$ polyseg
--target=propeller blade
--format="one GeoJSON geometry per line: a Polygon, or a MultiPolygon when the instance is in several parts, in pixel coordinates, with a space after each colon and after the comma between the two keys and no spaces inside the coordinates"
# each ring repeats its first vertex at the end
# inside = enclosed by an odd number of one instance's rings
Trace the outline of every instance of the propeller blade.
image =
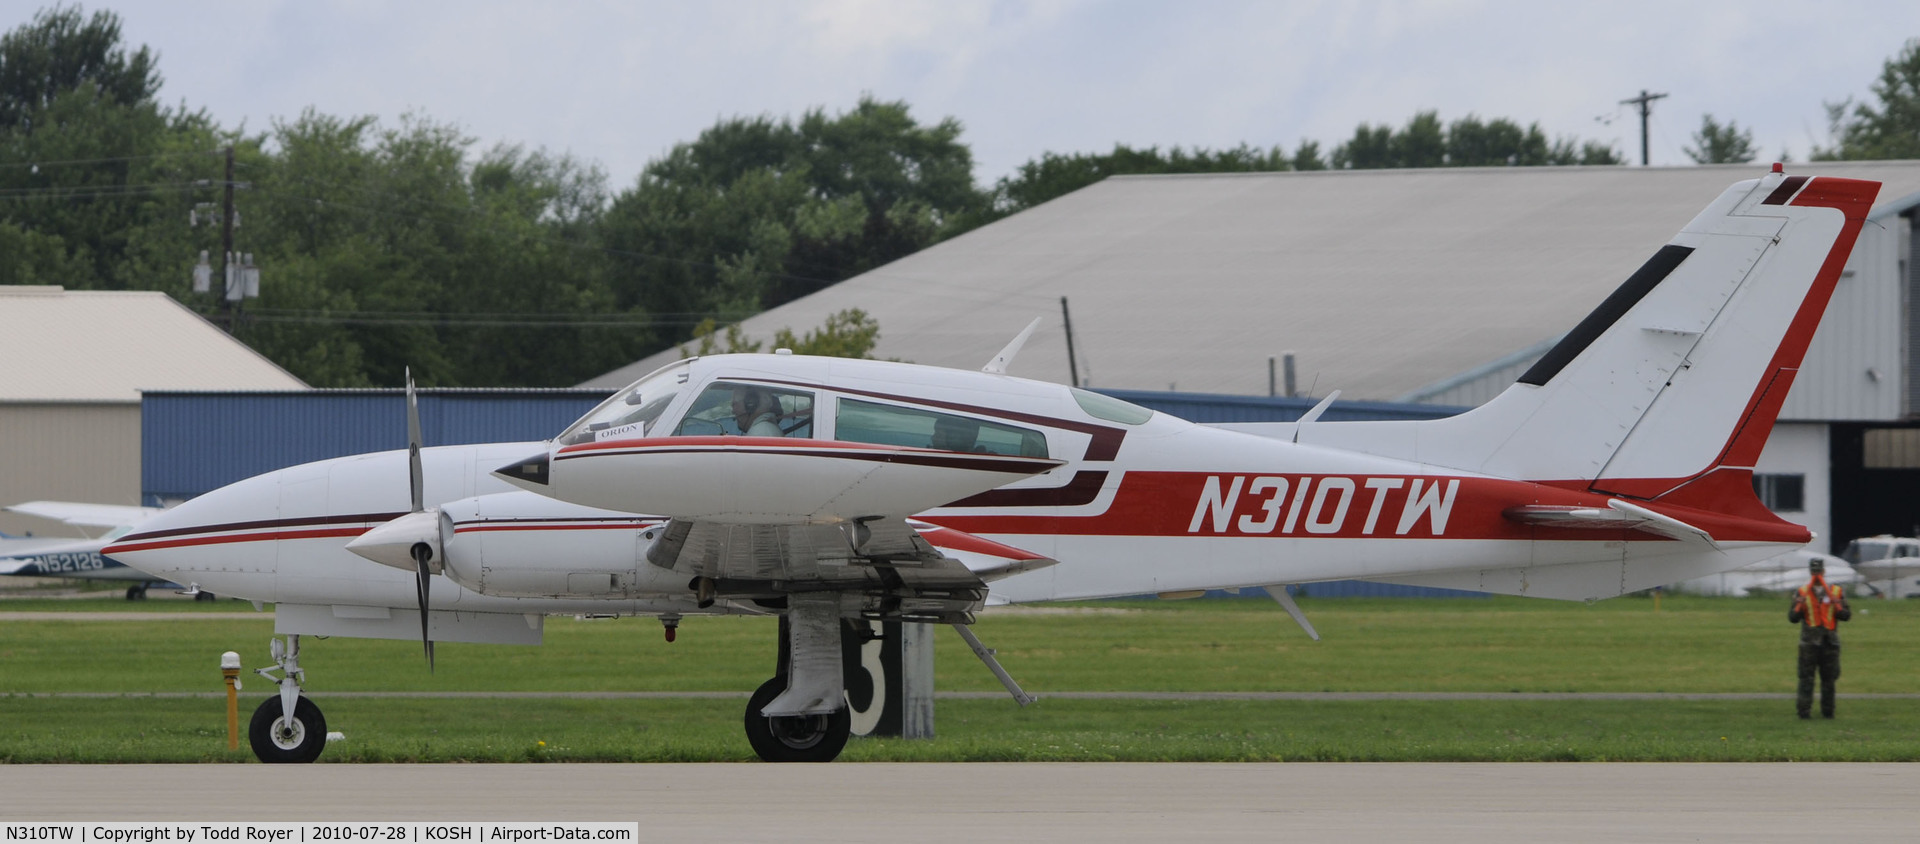
{"type": "Polygon", "coordinates": [[[430,579],[429,563],[432,553],[431,548],[424,543],[420,543],[413,546],[412,553],[416,567],[418,608],[420,614],[424,651],[429,663],[430,673],[434,670],[434,650],[433,643],[429,636],[429,601],[430,579]]]}
{"type": "MultiPolygon", "coordinates": [[[[420,453],[422,445],[422,440],[415,387],[409,367],[406,371],[406,391],[409,446],[411,511],[417,513],[423,511],[423,473],[420,453]]],[[[423,579],[422,584],[423,596],[425,587],[423,579]]]]}

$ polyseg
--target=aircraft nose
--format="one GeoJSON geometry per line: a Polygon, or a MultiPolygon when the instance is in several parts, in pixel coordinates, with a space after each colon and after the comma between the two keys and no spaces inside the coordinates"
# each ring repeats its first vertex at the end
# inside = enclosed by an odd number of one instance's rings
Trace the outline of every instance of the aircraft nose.
{"type": "Polygon", "coordinates": [[[550,455],[544,451],[536,455],[494,470],[493,474],[511,482],[521,485],[530,483],[545,486],[549,484],[550,455]]]}

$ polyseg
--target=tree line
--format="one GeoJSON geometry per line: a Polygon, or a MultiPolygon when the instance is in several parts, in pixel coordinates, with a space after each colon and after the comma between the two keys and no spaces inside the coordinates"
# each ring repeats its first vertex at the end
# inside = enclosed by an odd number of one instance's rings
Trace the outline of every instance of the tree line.
{"type": "MultiPolygon", "coordinates": [[[[905,102],[863,97],[848,111],[724,119],[650,163],[632,184],[616,190],[596,163],[511,144],[483,146],[454,126],[414,112],[393,123],[307,111],[254,132],[224,126],[206,110],[161,101],[162,75],[152,51],[123,44],[117,14],[62,5],[46,9],[0,37],[0,284],[57,284],[72,289],[159,289],[231,328],[235,336],[316,387],[392,385],[408,365],[426,385],[551,386],[572,384],[678,343],[712,350],[726,325],[1113,175],[1456,166],[1615,165],[1623,157],[1598,141],[1547,137],[1537,124],[1420,112],[1400,128],[1365,125],[1324,153],[1318,143],[1219,150],[1117,146],[1107,153],[1044,153],[989,186],[977,185],[959,120],[920,121],[905,102]],[[232,155],[236,251],[252,254],[262,273],[261,296],[232,310],[191,289],[191,267],[204,250],[219,267],[228,149],[232,155]]],[[[1894,58],[1872,90],[1879,102],[1830,105],[1835,145],[1815,157],[1919,157],[1920,40],[1894,58]]],[[[848,312],[798,337],[789,331],[774,342],[857,356],[869,353],[880,329],[864,313],[848,312]]],[[[1751,160],[1751,135],[1708,117],[1696,139],[1696,160],[1751,160]]],[[[733,333],[720,348],[749,348],[756,342],[733,333]]]]}

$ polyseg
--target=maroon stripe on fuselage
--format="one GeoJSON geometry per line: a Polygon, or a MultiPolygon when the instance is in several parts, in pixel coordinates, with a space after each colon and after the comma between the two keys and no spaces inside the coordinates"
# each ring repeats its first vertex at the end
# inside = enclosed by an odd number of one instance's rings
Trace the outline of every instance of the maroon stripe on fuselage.
{"type": "Polygon", "coordinates": [[[1061,487],[998,489],[982,493],[946,505],[942,508],[1079,506],[1089,504],[1097,499],[1108,475],[1105,471],[1084,471],[1076,473],[1069,483],[1061,487]]]}
{"type": "Polygon", "coordinates": [[[126,544],[182,535],[239,531],[372,523],[383,523],[408,514],[402,512],[317,516],[193,526],[163,530],[134,533],[119,538],[115,544],[126,544]]]}
{"type": "Polygon", "coordinates": [[[713,453],[759,454],[831,458],[1027,475],[1043,472],[1062,464],[1058,461],[1029,458],[992,458],[937,451],[915,452],[852,450],[833,448],[747,449],[704,447],[678,447],[670,445],[645,445],[626,449],[608,449],[558,454],[554,460],[566,460],[605,456],[654,453],[692,454],[713,453]]]}

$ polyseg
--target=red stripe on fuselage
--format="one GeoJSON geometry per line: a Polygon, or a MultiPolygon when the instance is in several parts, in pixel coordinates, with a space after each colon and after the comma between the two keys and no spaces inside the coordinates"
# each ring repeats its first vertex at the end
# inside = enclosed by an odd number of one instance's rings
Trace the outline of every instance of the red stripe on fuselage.
{"type": "MultiPolygon", "coordinates": [[[[1490,478],[1425,475],[1311,475],[1276,473],[1127,472],[1121,478],[1110,508],[1091,515],[931,515],[923,520],[970,533],[1000,535],[1088,535],[1126,537],[1239,537],[1526,540],[1655,541],[1663,538],[1626,528],[1587,529],[1529,525],[1511,520],[1503,514],[1514,506],[1545,505],[1607,509],[1608,496],[1541,483],[1490,478]]],[[[1718,541],[1805,542],[1811,537],[1804,527],[1773,518],[1757,519],[1676,507],[1657,507],[1658,511],[1709,532],[1718,541]]]]}
{"type": "Polygon", "coordinates": [[[121,553],[174,548],[265,541],[342,537],[357,537],[371,528],[363,527],[268,531],[249,533],[189,536],[163,540],[114,544],[102,549],[101,554],[108,556],[121,553]]]}

